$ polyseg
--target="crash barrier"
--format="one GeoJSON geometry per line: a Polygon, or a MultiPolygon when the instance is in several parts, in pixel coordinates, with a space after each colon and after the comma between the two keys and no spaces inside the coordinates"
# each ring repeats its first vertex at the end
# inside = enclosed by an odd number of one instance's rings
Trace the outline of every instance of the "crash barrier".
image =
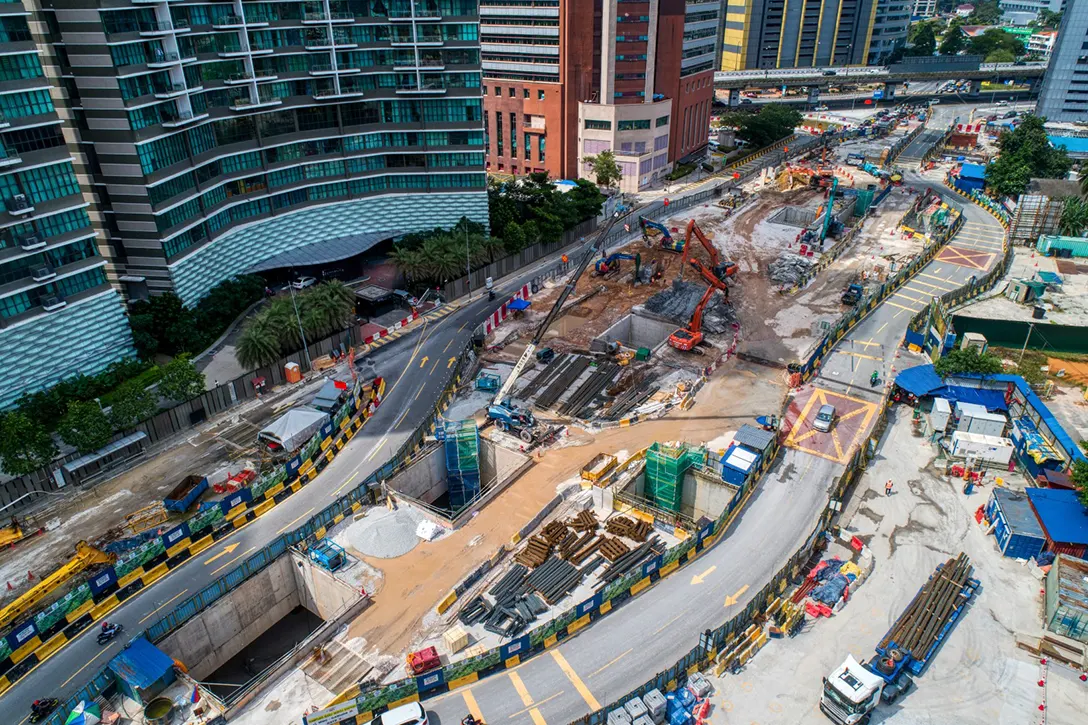
{"type": "Polygon", "coordinates": [[[967,284],[931,300],[930,304],[921,310],[912,317],[902,344],[909,349],[917,351],[922,350],[934,361],[955,342],[954,333],[950,340],[949,335],[952,331],[952,310],[988,291],[992,290],[1007,273],[1013,260],[1014,252],[1006,231],[1003,241],[1004,252],[998,264],[981,278],[970,277],[967,284]]]}
{"type": "MultiPolygon", "coordinates": [[[[764,645],[768,637],[760,631],[752,632],[753,625],[760,625],[765,618],[763,614],[773,609],[788,587],[802,575],[804,567],[818,549],[817,542],[827,537],[835,511],[868,463],[868,445],[861,445],[830,492],[828,503],[817,524],[803,545],[750,601],[743,610],[716,629],[706,631],[700,635],[698,644],[669,668],[658,673],[648,681],[602,708],[574,721],[569,725],[606,725],[609,712],[623,707],[625,703],[654,689],[664,693],[682,686],[690,675],[716,664],[720,671],[745,663],[764,645]]],[[[877,441],[886,423],[888,400],[886,395],[879,407],[879,419],[871,439],[877,441]]],[[[777,456],[777,447],[770,458],[777,456]]]]}
{"type": "Polygon", "coordinates": [[[999,221],[1006,230],[1009,228],[1011,216],[1007,210],[998,202],[981,191],[976,189],[967,194],[954,186],[951,172],[944,178],[944,185],[967,200],[979,206],[992,216],[999,221]]]}
{"type": "MultiPolygon", "coordinates": [[[[343,692],[322,710],[307,716],[307,725],[351,721],[365,723],[387,710],[408,702],[417,701],[459,688],[489,675],[515,667],[532,656],[557,645],[678,569],[718,541],[747,501],[777,456],[779,445],[776,440],[756,472],[749,477],[720,516],[687,536],[683,542],[649,561],[568,610],[554,620],[537,627],[501,646],[415,677],[407,678],[364,693],[357,684],[343,692]]],[[[669,525],[670,533],[676,533],[675,528],[669,525]]]]}
{"type": "Polygon", "coordinates": [[[369,345],[380,339],[384,338],[394,332],[407,326],[413,321],[420,317],[419,312],[413,311],[411,315],[403,318],[392,326],[383,329],[375,333],[364,338],[360,343],[364,345],[369,345]]]}
{"type": "Polygon", "coordinates": [[[479,328],[485,336],[504,322],[510,315],[509,304],[516,300],[529,300],[535,288],[529,284],[524,284],[520,289],[482,322],[479,328]]]}
{"type": "MultiPolygon", "coordinates": [[[[459,363],[449,371],[444,381],[444,391],[432,411],[421,423],[413,435],[403,443],[389,461],[327,507],[294,530],[282,535],[197,594],[183,602],[135,637],[145,636],[152,642],[158,642],[257,573],[293,546],[304,549],[324,537],[327,530],[374,500],[374,490],[380,489],[380,484],[408,466],[412,459],[412,455],[422,447],[425,436],[434,431],[436,421],[449,402],[471,357],[471,347],[466,345],[459,358],[459,363]]],[[[63,725],[68,713],[84,700],[91,701],[115,684],[115,675],[107,668],[103,668],[87,683],[71,696],[48,718],[42,721],[45,725],[63,725]]],[[[288,496],[304,484],[300,479],[275,496],[288,496]]],[[[379,397],[384,394],[384,381],[379,389],[379,397]]],[[[325,464],[321,463],[316,470],[322,470],[325,464]]],[[[307,482],[313,478],[307,474],[307,482]]]]}
{"type": "Polygon", "coordinates": [[[343,447],[363,426],[380,402],[385,388],[384,380],[379,378],[365,388],[357,383],[348,400],[331,420],[314,435],[300,453],[247,488],[243,488],[137,547],[112,566],[98,572],[52,605],[11,628],[0,641],[0,694],[34,668],[126,601],[217,541],[259,517],[314,479],[343,447]]]}
{"type": "MultiPolygon", "coordinates": [[[[304,374],[311,370],[301,349],[271,365],[248,372],[228,382],[208,381],[213,387],[196,397],[163,411],[127,430],[117,434],[115,440],[135,432],[144,432],[147,436],[146,445],[152,445],[204,423],[209,419],[246,401],[259,397],[263,391],[287,382],[284,369],[287,363],[297,363],[304,374]]],[[[61,466],[78,458],[80,453],[74,452],[52,462],[50,466],[0,484],[0,506],[15,502],[27,493],[39,493],[39,495],[22,499],[6,510],[9,514],[32,505],[49,492],[60,490],[62,485],[58,485],[59,470],[61,466]]],[[[323,356],[335,349],[357,343],[358,327],[354,326],[308,345],[312,360],[323,356]]],[[[64,488],[66,495],[71,495],[74,487],[68,486],[64,488]]],[[[112,473],[120,474],[124,469],[120,467],[112,473]]]]}
{"type": "MultiPolygon", "coordinates": [[[[823,338],[809,358],[794,371],[798,376],[793,382],[801,384],[811,379],[817,372],[821,363],[841,338],[863,319],[885,299],[894,293],[930,262],[955,234],[963,224],[962,210],[946,201],[944,202],[956,215],[952,224],[932,239],[914,260],[881,286],[877,292],[868,296],[854,308],[843,315],[840,319],[823,338]]],[[[921,196],[909,215],[929,198],[928,193],[921,196]]]]}

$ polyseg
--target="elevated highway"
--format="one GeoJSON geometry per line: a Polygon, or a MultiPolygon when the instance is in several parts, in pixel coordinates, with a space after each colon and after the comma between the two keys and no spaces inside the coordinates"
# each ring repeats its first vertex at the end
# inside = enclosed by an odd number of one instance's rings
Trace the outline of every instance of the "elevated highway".
{"type": "Polygon", "coordinates": [[[1045,63],[986,63],[980,64],[965,64],[959,67],[950,66],[926,71],[923,66],[915,64],[900,64],[893,66],[853,67],[826,67],[715,72],[715,88],[724,90],[789,86],[825,85],[847,81],[857,83],[884,83],[901,84],[905,81],[958,80],[986,81],[995,79],[1010,80],[1036,81],[1044,75],[1047,67],[1045,63]]]}

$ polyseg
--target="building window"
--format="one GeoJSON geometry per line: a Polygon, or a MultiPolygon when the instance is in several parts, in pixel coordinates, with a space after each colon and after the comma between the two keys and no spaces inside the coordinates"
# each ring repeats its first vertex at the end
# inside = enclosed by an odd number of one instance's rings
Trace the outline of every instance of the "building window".
{"type": "Polygon", "coordinates": [[[531,159],[531,135],[525,132],[524,137],[524,142],[523,149],[524,157],[527,161],[531,159]]]}
{"type": "Polygon", "coordinates": [[[509,114],[510,132],[511,156],[516,158],[517,154],[517,127],[516,114],[512,112],[509,114]]]}
{"type": "Polygon", "coordinates": [[[647,130],[650,128],[650,122],[648,118],[644,120],[638,120],[620,121],[618,125],[618,131],[647,130]]]}
{"type": "Polygon", "coordinates": [[[529,99],[530,97],[530,93],[529,89],[525,88],[524,90],[523,88],[523,98],[525,99],[529,99]]]}
{"type": "Polygon", "coordinates": [[[611,130],[611,122],[606,120],[600,120],[586,119],[584,123],[584,128],[587,130],[611,130]]]}
{"type": "Polygon", "coordinates": [[[545,91],[543,90],[538,90],[537,93],[537,98],[540,102],[541,101],[545,100],[545,91]]]}
{"type": "MultiPolygon", "coordinates": [[[[503,129],[502,112],[497,110],[496,115],[496,122],[495,126],[496,134],[496,140],[497,156],[503,156],[503,129]]],[[[500,163],[500,170],[502,169],[502,165],[500,163]]]]}
{"type": "Polygon", "coordinates": [[[545,137],[542,135],[538,137],[538,161],[542,163],[545,162],[546,141],[545,137]]]}
{"type": "Polygon", "coordinates": [[[669,121],[669,116],[665,115],[656,119],[655,126],[658,128],[668,125],[669,121]]]}
{"type": "Polygon", "coordinates": [[[514,98],[516,94],[516,90],[513,86],[508,89],[508,95],[510,98],[514,98]]]}
{"type": "Polygon", "coordinates": [[[18,118],[52,112],[54,108],[48,90],[37,90],[24,92],[0,95],[0,111],[6,118],[18,118]]]}

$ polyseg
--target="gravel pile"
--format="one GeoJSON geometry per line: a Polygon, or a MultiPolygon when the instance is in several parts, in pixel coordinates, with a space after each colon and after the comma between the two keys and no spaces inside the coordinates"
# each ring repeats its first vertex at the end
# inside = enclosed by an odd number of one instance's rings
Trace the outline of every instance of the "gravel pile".
{"type": "Polygon", "coordinates": [[[786,253],[780,256],[768,265],[769,277],[772,282],[782,285],[799,283],[805,278],[814,265],[813,261],[795,254],[786,253]]]}
{"type": "MultiPolygon", "coordinates": [[[[674,280],[671,287],[650,297],[643,305],[646,310],[674,321],[679,326],[686,326],[690,321],[695,309],[706,289],[705,283],[674,280]]],[[[736,319],[735,309],[720,292],[715,292],[703,313],[703,331],[707,333],[722,334],[729,330],[736,319]]]]}
{"type": "Polygon", "coordinates": [[[421,540],[416,532],[420,522],[426,518],[408,505],[401,505],[394,512],[382,507],[372,507],[364,518],[350,526],[347,532],[347,538],[353,548],[363,555],[378,558],[394,558],[409,553],[421,540]]]}

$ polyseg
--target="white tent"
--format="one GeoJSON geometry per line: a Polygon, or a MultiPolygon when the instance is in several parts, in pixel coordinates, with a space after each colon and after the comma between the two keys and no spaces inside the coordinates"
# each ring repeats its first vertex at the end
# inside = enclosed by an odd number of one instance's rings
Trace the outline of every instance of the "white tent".
{"type": "Polygon", "coordinates": [[[258,433],[258,440],[276,452],[292,452],[305,444],[315,432],[319,430],[329,419],[329,415],[308,406],[303,406],[289,410],[258,433]]]}

